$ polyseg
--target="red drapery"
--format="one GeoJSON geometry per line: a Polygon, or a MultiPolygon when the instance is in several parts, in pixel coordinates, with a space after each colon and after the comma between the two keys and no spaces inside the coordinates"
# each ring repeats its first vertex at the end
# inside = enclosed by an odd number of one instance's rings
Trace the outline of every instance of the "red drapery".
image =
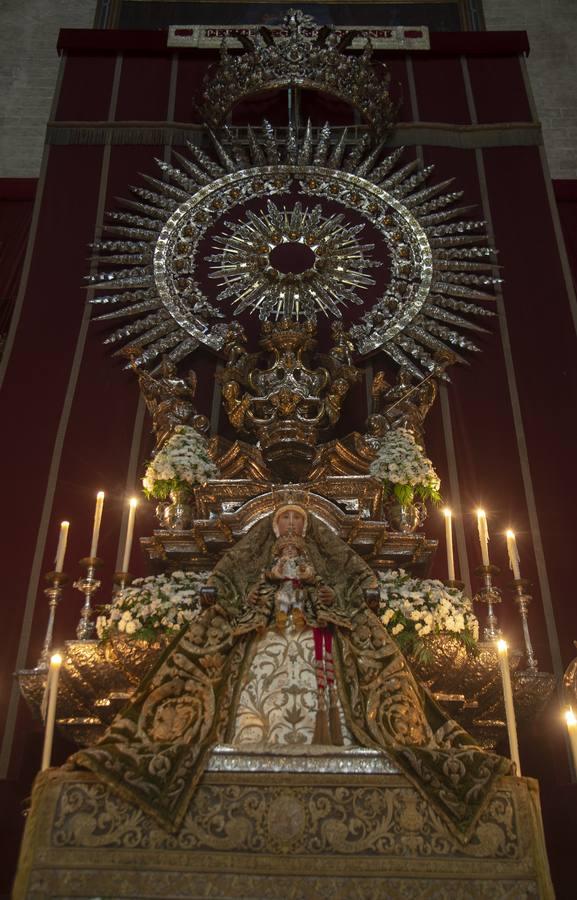
{"type": "Polygon", "coordinates": [[[37,179],[0,179],[0,348],[4,344],[7,334],[15,302],[27,244],[37,179]]]}

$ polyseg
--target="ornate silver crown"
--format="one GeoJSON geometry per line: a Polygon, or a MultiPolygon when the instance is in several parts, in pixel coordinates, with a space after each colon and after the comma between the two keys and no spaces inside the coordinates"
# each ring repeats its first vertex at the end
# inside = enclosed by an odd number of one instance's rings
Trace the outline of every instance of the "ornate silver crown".
{"type": "Polygon", "coordinates": [[[223,45],[220,64],[208,73],[203,84],[201,110],[207,122],[215,126],[222,124],[233,107],[243,97],[274,88],[300,86],[320,91],[345,101],[358,110],[372,129],[379,133],[385,131],[396,118],[397,106],[390,98],[388,90],[390,75],[385,65],[373,60],[371,44],[369,38],[361,55],[347,55],[343,52],[354,37],[351,32],[338,36],[330,27],[319,27],[312,18],[298,10],[290,9],[284,20],[285,32],[280,38],[264,26],[253,40],[245,35],[240,36],[247,53],[230,55],[225,41],[223,45]]]}

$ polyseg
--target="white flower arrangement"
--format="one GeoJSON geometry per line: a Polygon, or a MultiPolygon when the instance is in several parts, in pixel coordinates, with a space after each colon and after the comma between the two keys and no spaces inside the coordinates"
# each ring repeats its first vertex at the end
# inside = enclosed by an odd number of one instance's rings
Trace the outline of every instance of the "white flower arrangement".
{"type": "Polygon", "coordinates": [[[210,572],[191,572],[177,571],[172,573],[135,579],[130,586],[118,592],[112,603],[104,607],[96,621],[96,628],[98,639],[105,640],[115,635],[126,635],[133,638],[149,641],[154,641],[166,634],[177,631],[196,617],[200,608],[200,588],[206,584],[210,572]]]}
{"type": "Polygon", "coordinates": [[[167,498],[172,490],[203,483],[218,475],[218,470],[209,457],[207,440],[191,426],[176,426],[173,433],[147,466],[143,484],[144,490],[147,496],[163,500],[167,498]]]}
{"type": "Polygon", "coordinates": [[[461,590],[446,587],[440,580],[414,578],[400,569],[378,573],[380,600],[379,614],[385,626],[405,651],[419,655],[425,647],[421,639],[431,634],[448,633],[460,640],[468,649],[473,649],[479,638],[479,623],[473,611],[472,602],[461,590]]]}
{"type": "Polygon", "coordinates": [[[440,480],[435,472],[431,460],[426,457],[411,431],[404,428],[396,428],[387,432],[381,442],[377,456],[370,465],[370,473],[383,482],[401,504],[405,505],[412,502],[416,494],[421,499],[439,501],[440,480]]]}

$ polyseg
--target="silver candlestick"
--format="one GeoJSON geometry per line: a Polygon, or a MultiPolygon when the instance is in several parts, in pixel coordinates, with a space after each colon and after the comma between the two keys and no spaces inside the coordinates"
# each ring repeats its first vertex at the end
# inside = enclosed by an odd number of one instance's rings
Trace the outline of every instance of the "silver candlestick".
{"type": "Polygon", "coordinates": [[[56,609],[62,595],[62,589],[69,579],[65,573],[61,572],[52,571],[45,574],[45,580],[50,583],[50,586],[44,589],[44,594],[49,598],[49,617],[42,651],[37,664],[37,668],[42,669],[48,669],[51,652],[56,609]]]}
{"type": "Polygon", "coordinates": [[[96,557],[89,557],[80,560],[79,564],[86,569],[86,575],[74,582],[73,586],[84,594],[85,599],[77,629],[76,634],[78,640],[90,640],[94,638],[95,630],[94,624],[91,620],[92,610],[91,604],[92,596],[98,589],[101,585],[101,581],[96,578],[96,570],[103,565],[103,561],[96,557]]]}
{"type": "Polygon", "coordinates": [[[498,622],[494,610],[494,606],[502,601],[501,591],[493,585],[493,576],[499,575],[500,569],[492,565],[483,565],[475,569],[475,574],[483,578],[483,587],[473,596],[473,601],[484,603],[487,607],[487,615],[486,624],[483,630],[484,641],[495,641],[502,636],[501,630],[498,626],[498,622]]]}
{"type": "Polygon", "coordinates": [[[130,585],[133,579],[132,575],[128,572],[116,572],[113,576],[113,595],[116,596],[119,592],[123,590],[130,585]]]}
{"type": "Polygon", "coordinates": [[[538,673],[538,662],[533,649],[528,624],[528,607],[532,598],[526,591],[530,587],[530,582],[525,579],[516,579],[514,583],[516,596],[515,597],[515,602],[519,610],[522,623],[526,654],[527,666],[527,672],[534,674],[538,673]]]}

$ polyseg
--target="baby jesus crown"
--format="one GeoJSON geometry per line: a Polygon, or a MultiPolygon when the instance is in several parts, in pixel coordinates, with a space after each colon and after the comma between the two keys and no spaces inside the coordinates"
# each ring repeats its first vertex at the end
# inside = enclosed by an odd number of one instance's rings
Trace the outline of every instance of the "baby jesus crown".
{"type": "Polygon", "coordinates": [[[276,540],[274,546],[274,552],[279,553],[287,546],[294,546],[302,553],[306,552],[306,545],[304,539],[299,536],[290,534],[281,537],[276,540]]]}

